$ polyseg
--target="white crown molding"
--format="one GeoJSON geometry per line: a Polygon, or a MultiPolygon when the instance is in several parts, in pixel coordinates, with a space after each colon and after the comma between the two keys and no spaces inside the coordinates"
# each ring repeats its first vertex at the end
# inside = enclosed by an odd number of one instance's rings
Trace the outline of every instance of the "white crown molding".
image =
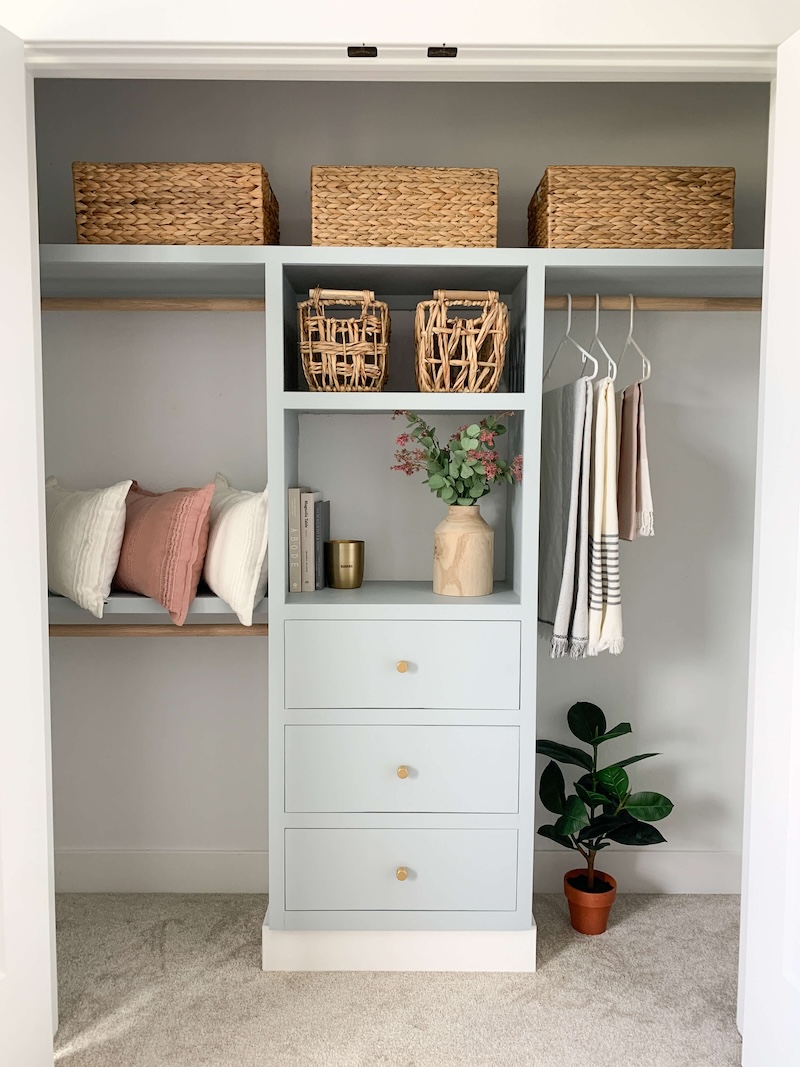
{"type": "Polygon", "coordinates": [[[770,81],[776,68],[776,49],[761,47],[572,47],[550,46],[528,47],[460,47],[457,59],[427,59],[425,46],[380,46],[377,59],[348,59],[345,45],[199,45],[144,43],[33,43],[26,45],[27,68],[36,77],[130,78],[284,80],[452,81],[770,81]]]}

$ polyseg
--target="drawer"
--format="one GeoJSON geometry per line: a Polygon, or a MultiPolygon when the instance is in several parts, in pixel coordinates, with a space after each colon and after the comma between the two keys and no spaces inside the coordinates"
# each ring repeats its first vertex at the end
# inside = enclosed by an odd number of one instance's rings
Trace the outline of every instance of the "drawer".
{"type": "Polygon", "coordinates": [[[290,812],[404,812],[517,813],[518,803],[519,729],[510,726],[296,725],[285,727],[285,811],[290,812]]]}
{"type": "Polygon", "coordinates": [[[517,831],[513,829],[289,829],[285,831],[285,890],[287,911],[514,911],[516,907],[517,858],[517,831]],[[406,880],[398,880],[398,870],[407,874],[406,880]]]}
{"type": "Polygon", "coordinates": [[[286,708],[420,708],[506,710],[519,708],[520,622],[290,620],[285,623],[285,690],[286,708]]]}

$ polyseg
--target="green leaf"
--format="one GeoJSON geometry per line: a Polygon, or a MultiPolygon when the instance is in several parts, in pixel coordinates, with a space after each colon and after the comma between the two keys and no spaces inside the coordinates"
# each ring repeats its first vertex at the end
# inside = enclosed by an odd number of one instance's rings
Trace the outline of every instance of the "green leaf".
{"type": "Polygon", "coordinates": [[[539,791],[540,798],[545,808],[552,813],[559,815],[564,813],[566,805],[566,798],[564,776],[557,763],[551,760],[547,765],[541,775],[539,791]]]}
{"type": "Polygon", "coordinates": [[[540,827],[536,833],[563,846],[574,850],[575,846],[569,837],[563,835],[558,833],[555,826],[548,824],[540,827]]]}
{"type": "Polygon", "coordinates": [[[497,424],[494,429],[494,433],[499,436],[504,434],[507,432],[507,428],[501,424],[497,424]]]}
{"type": "Polygon", "coordinates": [[[604,814],[595,818],[590,821],[589,825],[580,830],[577,836],[578,841],[582,842],[596,838],[601,838],[608,835],[610,831],[615,830],[628,821],[615,815],[608,815],[604,814]]]}
{"type": "Polygon", "coordinates": [[[474,500],[470,497],[459,497],[457,501],[459,505],[466,506],[470,506],[474,504],[474,500]]]}
{"type": "Polygon", "coordinates": [[[621,826],[607,835],[611,840],[617,843],[634,846],[642,846],[661,843],[667,841],[659,831],[659,830],[645,822],[632,821],[621,826]]]}
{"type": "Polygon", "coordinates": [[[439,474],[435,474],[430,476],[429,483],[430,487],[434,490],[437,490],[441,488],[445,485],[445,479],[439,474]]]}
{"type": "Polygon", "coordinates": [[[630,723],[620,723],[619,725],[595,739],[595,744],[599,744],[612,739],[631,733],[632,729],[630,723]]]}
{"type": "Polygon", "coordinates": [[[458,478],[460,469],[460,464],[451,461],[448,468],[450,477],[453,478],[458,478]]]}
{"type": "Polygon", "coordinates": [[[629,781],[628,776],[625,771],[620,768],[607,768],[597,773],[596,777],[598,781],[607,786],[613,793],[617,797],[621,799],[626,795],[629,789],[629,781]]]}
{"type": "Polygon", "coordinates": [[[639,761],[659,755],[659,753],[646,753],[626,758],[616,762],[607,766],[607,767],[602,770],[608,770],[628,766],[639,761]]]}
{"type": "Polygon", "coordinates": [[[483,495],[485,487],[484,487],[483,483],[479,482],[474,484],[470,490],[470,496],[477,499],[483,495]]]}
{"type": "Polygon", "coordinates": [[[472,477],[472,470],[470,466],[465,463],[461,468],[461,475],[462,479],[468,479],[472,477]]]}
{"type": "Polygon", "coordinates": [[[661,793],[644,791],[631,794],[625,804],[625,809],[635,818],[650,823],[665,818],[673,809],[673,803],[661,793]]]}
{"type": "Polygon", "coordinates": [[[587,702],[578,702],[569,709],[567,716],[568,724],[571,731],[578,739],[586,743],[593,743],[597,737],[606,731],[606,722],[604,714],[598,706],[587,702]]]}
{"type": "Polygon", "coordinates": [[[479,425],[473,423],[468,426],[466,431],[465,431],[468,436],[472,438],[479,438],[481,430],[479,425]]]}
{"type": "Polygon", "coordinates": [[[609,798],[605,795],[591,790],[584,787],[580,782],[575,782],[575,789],[578,796],[590,807],[595,807],[603,805],[607,803],[609,798]]]}
{"type": "Polygon", "coordinates": [[[583,803],[577,795],[573,794],[567,797],[565,811],[557,821],[555,827],[557,832],[566,836],[578,833],[583,827],[589,825],[589,818],[583,803]]]}
{"type": "Polygon", "coordinates": [[[445,502],[449,504],[453,502],[456,498],[456,493],[455,489],[451,486],[446,486],[441,495],[441,499],[445,502]]]}
{"type": "Polygon", "coordinates": [[[538,740],[535,751],[540,754],[563,763],[572,764],[582,767],[590,772],[592,768],[592,760],[589,754],[579,749],[548,740],[538,740]]]}

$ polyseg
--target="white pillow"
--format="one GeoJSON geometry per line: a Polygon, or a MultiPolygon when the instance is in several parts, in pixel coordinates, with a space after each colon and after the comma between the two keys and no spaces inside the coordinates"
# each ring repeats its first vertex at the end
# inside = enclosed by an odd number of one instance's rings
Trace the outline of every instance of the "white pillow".
{"type": "Polygon", "coordinates": [[[128,479],[105,489],[82,491],[69,490],[59,485],[55,477],[46,480],[48,588],[53,592],[67,597],[97,617],[102,619],[104,602],[108,596],[117,567],[125,528],[127,494],[132,482],[128,479]]]}
{"type": "Polygon", "coordinates": [[[251,626],[254,607],[264,596],[267,586],[268,488],[261,493],[233,489],[223,475],[217,473],[215,481],[216,487],[211,503],[209,537],[204,567],[204,577],[212,592],[227,603],[245,626],[251,626]]]}

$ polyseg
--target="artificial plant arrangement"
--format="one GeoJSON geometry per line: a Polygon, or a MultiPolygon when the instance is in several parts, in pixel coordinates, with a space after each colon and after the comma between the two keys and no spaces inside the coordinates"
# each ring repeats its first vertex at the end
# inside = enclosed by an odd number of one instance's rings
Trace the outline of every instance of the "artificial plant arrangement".
{"type": "Polygon", "coordinates": [[[439,441],[436,430],[425,422],[420,415],[409,411],[396,411],[393,418],[406,416],[408,429],[397,437],[396,443],[399,447],[395,454],[396,464],[390,468],[410,476],[418,472],[427,472],[427,478],[423,481],[438,498],[448,505],[471,506],[488,493],[494,483],[520,481],[522,476],[522,456],[516,456],[510,463],[501,459],[495,446],[496,438],[505,434],[508,428],[499,421],[500,415],[487,415],[477,423],[461,426],[443,446],[439,441]]]}
{"type": "Polygon", "coordinates": [[[590,751],[547,740],[537,741],[537,753],[551,758],[541,774],[539,794],[544,807],[558,817],[557,822],[539,827],[538,834],[568,849],[578,851],[586,862],[586,868],[566,872],[564,883],[573,926],[585,933],[603,933],[616,890],[614,878],[594,867],[597,853],[612,843],[640,846],[662,843],[667,839],[651,824],[666,817],[674,808],[667,796],[651,791],[633,792],[625,767],[656,755],[651,753],[632,756],[600,768],[597,763],[600,744],[633,732],[630,723],[624,722],[608,730],[604,712],[593,703],[577,702],[567,712],[568,728],[577,739],[590,747],[590,751]],[[574,792],[567,795],[564,775],[558,763],[579,767],[583,773],[573,784],[574,792]]]}
{"type": "Polygon", "coordinates": [[[483,596],[493,592],[493,531],[481,516],[478,504],[495,483],[521,481],[523,457],[517,456],[510,462],[500,458],[495,440],[506,433],[506,427],[499,420],[502,416],[488,415],[476,423],[461,426],[444,445],[439,440],[435,429],[417,414],[409,411],[397,411],[393,417],[406,416],[407,430],[397,436],[394,469],[410,476],[418,472],[426,472],[424,483],[448,508],[448,515],[436,528],[434,535],[433,592],[453,596],[483,596]]]}

